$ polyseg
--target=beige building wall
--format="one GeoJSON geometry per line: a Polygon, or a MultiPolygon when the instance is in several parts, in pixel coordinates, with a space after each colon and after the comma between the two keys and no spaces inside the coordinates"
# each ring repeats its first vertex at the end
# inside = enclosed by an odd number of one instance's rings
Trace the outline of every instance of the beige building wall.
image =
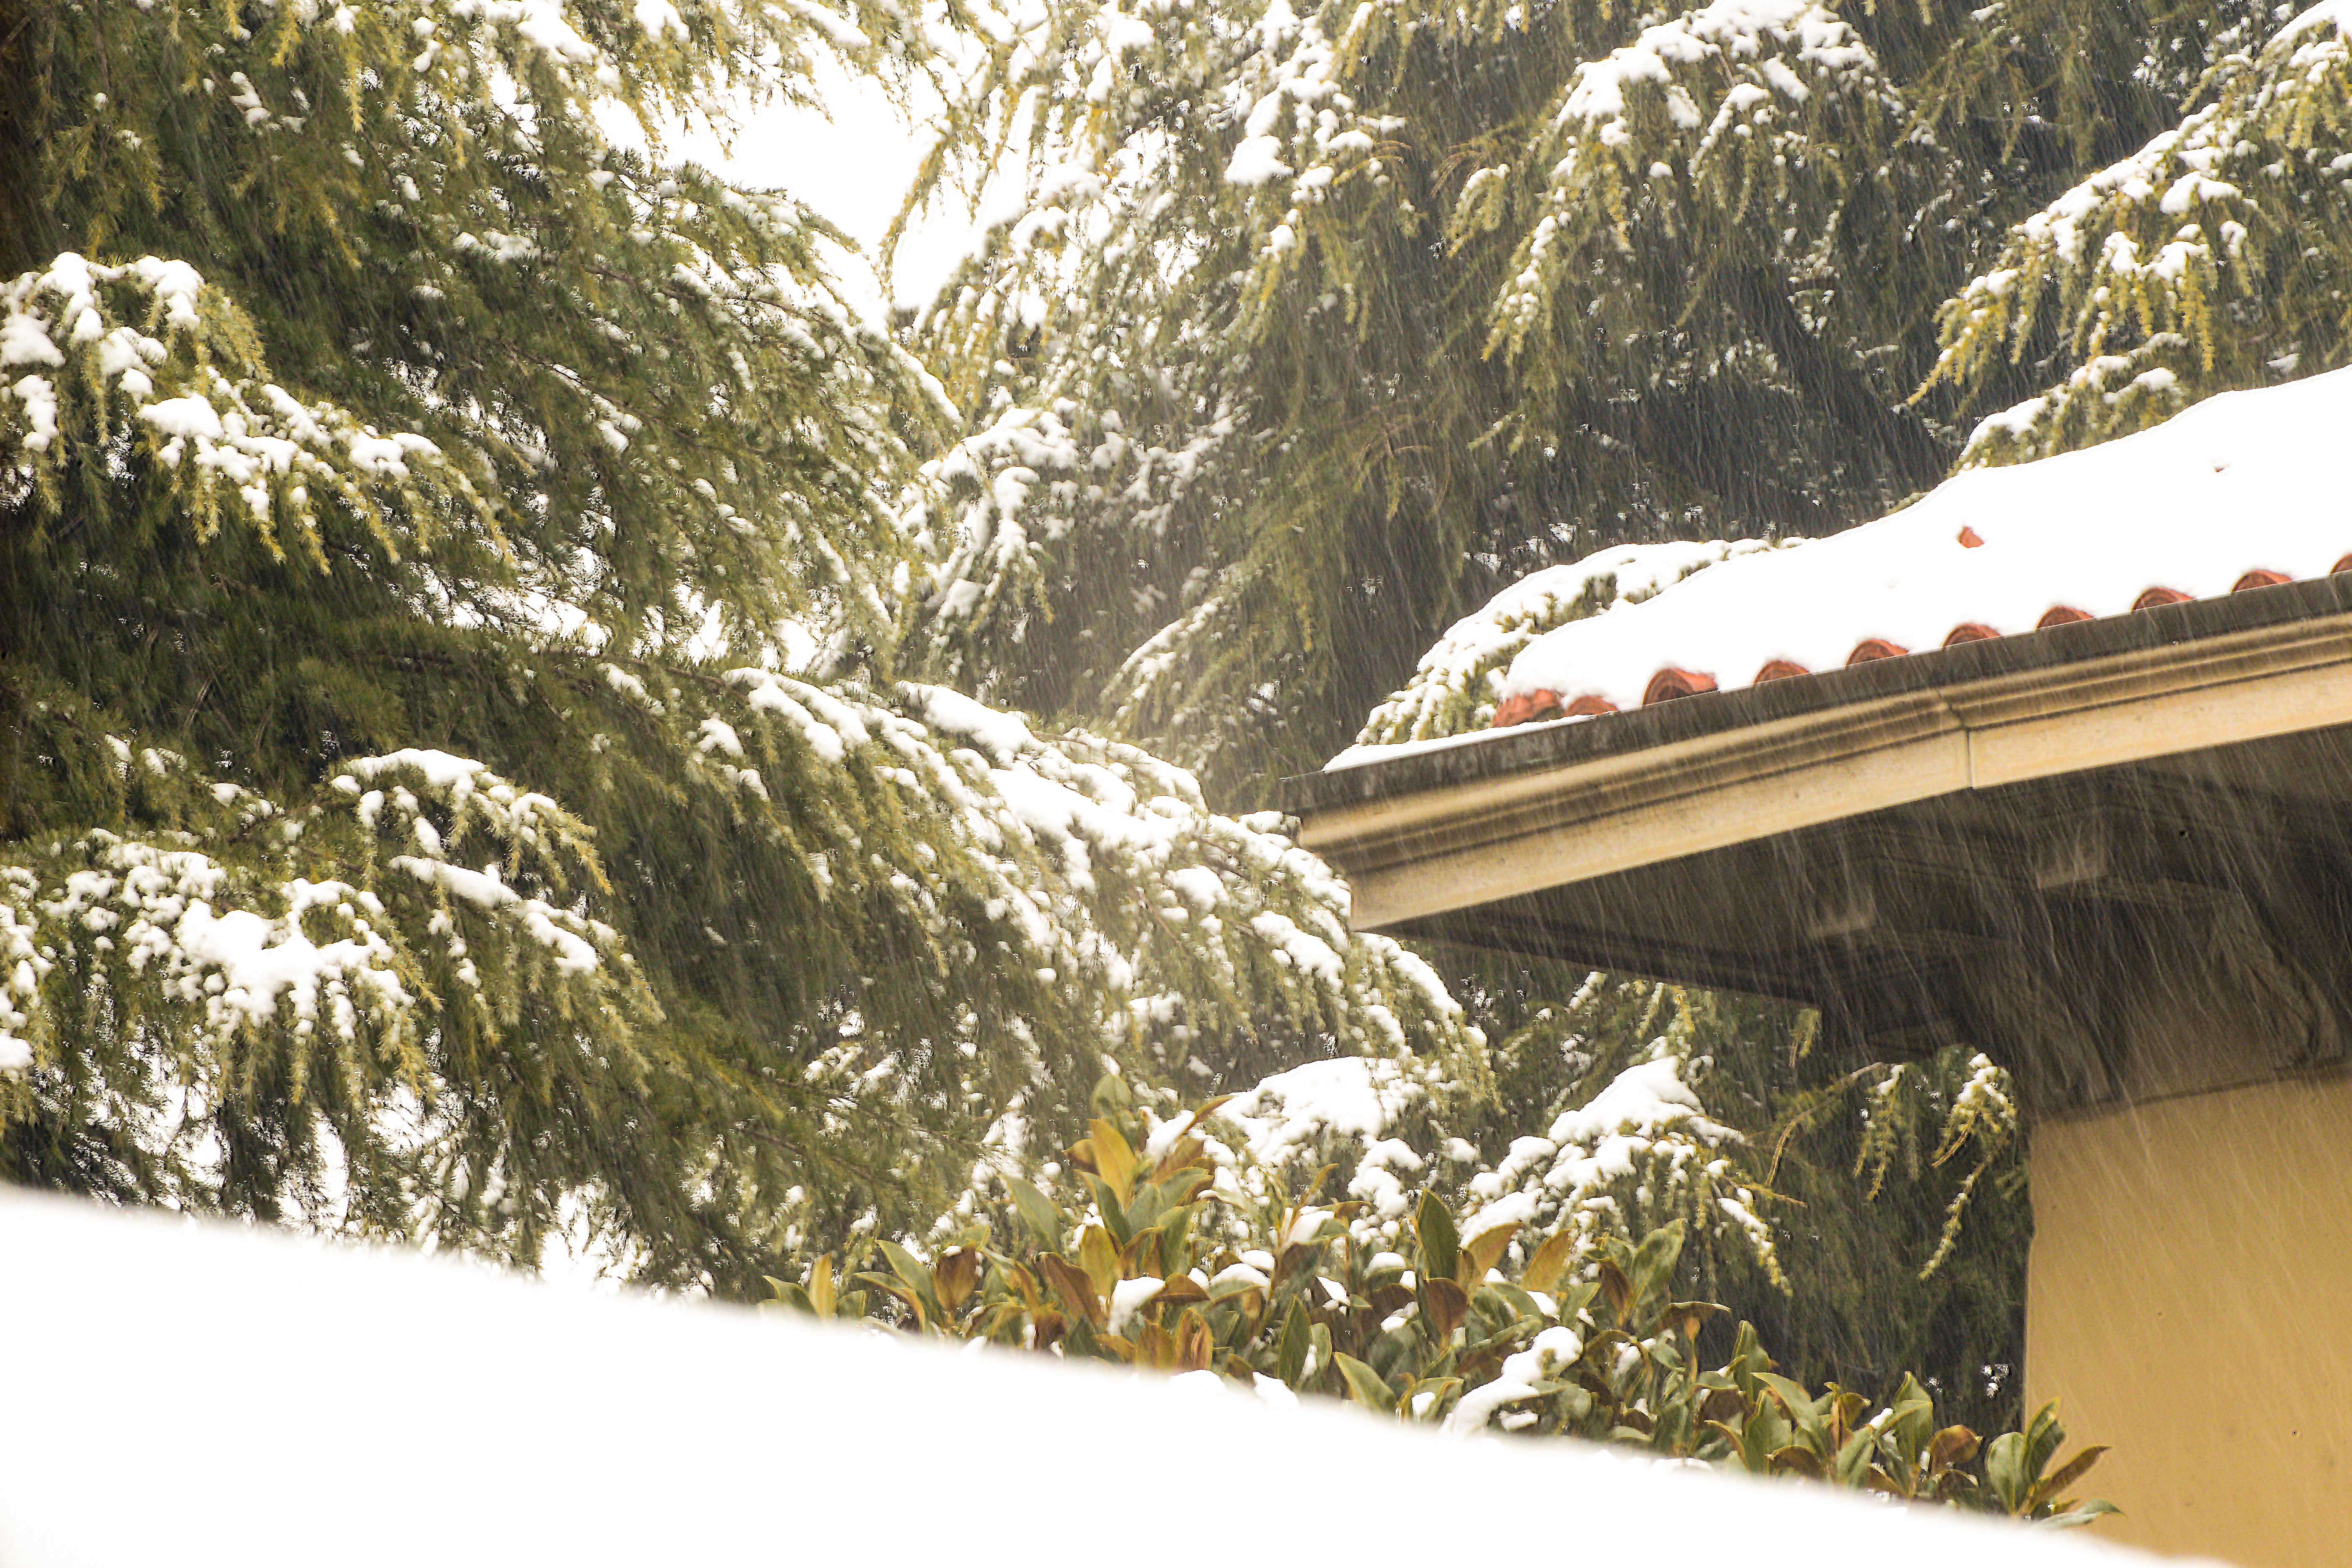
{"type": "Polygon", "coordinates": [[[2253,1568],[2336,1568],[2352,1563],[2352,1080],[2341,1073],[2282,1080],[2053,1119],[2035,1127],[2031,1158],[2036,1230],[2030,1266],[2026,1366],[2028,1410],[2056,1397],[2069,1442],[2111,1445],[2082,1489],[2115,1501],[2126,1514],[2095,1525],[2095,1535],[2167,1552],[2209,1554],[2253,1568]]]}

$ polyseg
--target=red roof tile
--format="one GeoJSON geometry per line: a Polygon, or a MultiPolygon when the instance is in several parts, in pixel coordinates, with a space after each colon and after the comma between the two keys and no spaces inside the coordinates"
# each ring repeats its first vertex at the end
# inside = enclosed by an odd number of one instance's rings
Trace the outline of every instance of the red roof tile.
{"type": "Polygon", "coordinates": [[[2352,488],[2337,437],[2352,409],[2352,368],[2257,391],[2211,397],[2162,426],[2088,450],[2011,468],[1965,471],[1902,511],[1794,552],[1769,549],[1724,560],[1643,600],[1544,632],[1518,652],[1499,683],[1495,725],[1656,702],[2136,611],[2352,570],[2352,488]]]}
{"type": "MultiPolygon", "coordinates": [[[[1494,728],[1566,716],[1587,717],[1619,711],[1616,705],[1598,697],[1583,696],[1563,708],[1559,693],[1542,689],[1508,697],[1497,705],[1493,721],[1494,728]]],[[[1711,674],[1670,666],[1659,670],[1651,679],[1642,700],[1646,705],[1718,689],[1711,674]]],[[[1848,667],[1907,655],[1911,650],[1882,638],[1868,638],[1856,645],[1844,661],[1848,667]]],[[[2188,601],[2193,596],[2168,587],[2153,586],[2143,592],[2131,606],[2135,612],[2188,601]]],[[[1940,645],[1946,648],[2003,635],[1982,623],[1968,622],[1955,626],[1940,645]]],[[[2242,574],[2230,590],[2233,593],[2289,583],[2294,579],[2282,573],[2259,568],[2242,574]]],[[[1792,661],[1778,658],[1768,661],[1755,675],[1754,685],[1813,673],[1792,661]]],[[[2041,616],[2035,630],[2094,619],[2087,612],[2058,605],[2041,616]]],[[[1962,530],[1961,544],[1969,549],[1982,546],[1972,530],[1962,530]]],[[[2352,553],[2336,561],[2331,573],[2352,572],[2352,553]]]]}

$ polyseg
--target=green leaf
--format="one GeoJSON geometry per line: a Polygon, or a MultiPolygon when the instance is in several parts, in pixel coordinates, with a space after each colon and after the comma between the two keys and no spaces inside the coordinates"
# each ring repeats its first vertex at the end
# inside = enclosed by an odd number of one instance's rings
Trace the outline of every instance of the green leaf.
{"type": "Polygon", "coordinates": [[[877,1272],[861,1271],[855,1278],[901,1302],[910,1310],[919,1328],[928,1327],[932,1316],[927,1310],[922,1293],[909,1289],[887,1276],[877,1272]]]}
{"type": "Polygon", "coordinates": [[[1860,1486],[1868,1476],[1877,1435],[1872,1428],[1865,1427],[1853,1433],[1839,1450],[1832,1466],[1832,1474],[1834,1479],[1848,1486],[1860,1486]]]}
{"type": "Polygon", "coordinates": [[[1464,1381],[1460,1376],[1446,1375],[1418,1380],[1408,1388],[1399,1403],[1399,1412],[1410,1419],[1430,1424],[1442,1422],[1458,1401],[1464,1381]]]}
{"type": "Polygon", "coordinates": [[[1685,1221],[1678,1219],[1645,1236],[1634,1254],[1630,1273],[1634,1300],[1638,1303],[1667,1289],[1683,1247],[1685,1232],[1685,1221]]]}
{"type": "Polygon", "coordinates": [[[1090,1095],[1090,1106],[1096,1117],[1107,1117],[1132,1108],[1133,1093],[1125,1079],[1114,1071],[1098,1079],[1090,1095]]]}
{"type": "Polygon", "coordinates": [[[1759,1373],[1757,1379],[1778,1401],[1797,1430],[1817,1452],[1827,1446],[1827,1432],[1820,1405],[1801,1384],[1782,1375],[1769,1373],[1759,1373]]]}
{"type": "MultiPolygon", "coordinates": [[[[1165,1277],[1172,1278],[1192,1268],[1194,1256],[1191,1235],[1191,1228],[1199,1205],[1183,1201],[1170,1204],[1160,1227],[1162,1234],[1161,1253],[1165,1277]]],[[[1162,1191],[1169,1191],[1169,1184],[1162,1184],[1162,1191]]]]}
{"type": "Polygon", "coordinates": [[[1425,1278],[1453,1278],[1460,1263],[1458,1229],[1448,1207],[1433,1191],[1425,1191],[1416,1211],[1414,1225],[1421,1255],[1421,1274],[1425,1278]]]}
{"type": "Polygon", "coordinates": [[[2021,1432],[2011,1431],[1994,1437],[1985,1448],[1985,1469],[1987,1480],[2002,1509],[2012,1515],[2021,1513],[2027,1506],[2032,1479],[2027,1468],[2027,1439],[2021,1432]]]}
{"type": "Polygon", "coordinates": [[[1768,1458],[1769,1470],[1773,1474],[1794,1473],[1816,1479],[1822,1478],[1822,1459],[1811,1450],[1801,1446],[1789,1446],[1772,1452],[1768,1458]]]}
{"type": "Polygon", "coordinates": [[[2098,1459],[2107,1449],[2105,1446],[2093,1446],[2084,1449],[2059,1469],[2038,1481],[2033,1489],[2032,1500],[2036,1506],[2051,1503],[2092,1468],[2098,1459]]]}
{"type": "Polygon", "coordinates": [[[1890,1401],[1888,1415],[1881,1426],[1906,1455],[1916,1456],[1925,1448],[1934,1434],[1934,1405],[1932,1398],[1907,1372],[1894,1399],[1890,1401]]]}
{"type": "Polygon", "coordinates": [[[1110,1236],[1102,1226],[1090,1225],[1081,1233],[1076,1260],[1095,1289],[1105,1300],[1108,1300],[1120,1275],[1118,1252],[1110,1236]]]}
{"type": "Polygon", "coordinates": [[[1373,1369],[1364,1363],[1344,1352],[1335,1352],[1333,1359],[1351,1396],[1370,1408],[1393,1414],[1397,1406],[1396,1395],[1373,1369]]]}
{"type": "Polygon", "coordinates": [[[1126,1201],[1132,1191],[1138,1163],[1138,1158],[1124,1137],[1110,1121],[1097,1117],[1090,1124],[1089,1131],[1097,1171],[1113,1188],[1122,1204],[1126,1201]]]}
{"type": "Polygon", "coordinates": [[[1302,1303],[1294,1300],[1285,1319],[1276,1344],[1276,1374],[1284,1384],[1295,1387],[1299,1384],[1309,1344],[1308,1315],[1302,1303]]]}
{"type": "Polygon", "coordinates": [[[1737,1333],[1733,1353],[1726,1368],[1745,1397],[1752,1403],[1758,1396],[1758,1373],[1769,1365],[1769,1360],[1761,1348],[1759,1337],[1752,1323],[1743,1320],[1737,1333]]]}
{"type": "Polygon", "coordinates": [[[1515,1319],[1529,1320],[1538,1324],[1546,1321],[1538,1305],[1527,1291],[1512,1283],[1484,1285],[1473,1299],[1475,1303],[1491,1300],[1498,1304],[1501,1311],[1515,1319]]]}
{"type": "Polygon", "coordinates": [[[1529,1258],[1518,1283],[1528,1291],[1550,1293],[1574,1256],[1574,1238],[1563,1230],[1545,1240],[1529,1258]]]}
{"type": "Polygon", "coordinates": [[[887,1239],[877,1243],[893,1274],[909,1288],[918,1291],[923,1291],[929,1285],[929,1271],[902,1247],[887,1239]]]}
{"type": "Polygon", "coordinates": [[[1122,1206],[1124,1221],[1131,1236],[1146,1232],[1156,1226],[1165,1209],[1163,1191],[1158,1184],[1146,1182],[1138,1184],[1122,1206]]]}
{"type": "Polygon", "coordinates": [[[1738,1454],[1742,1467],[1752,1473],[1769,1474],[1771,1454],[1786,1446],[1789,1433],[1786,1421],[1779,1418],[1768,1401],[1751,1411],[1738,1430],[1738,1454]]]}
{"type": "Polygon", "coordinates": [[[2037,1481],[2064,1442],[2064,1429],[2056,1417],[2057,1402],[2052,1400],[2038,1410],[2025,1430],[2027,1447],[2024,1464],[2028,1479],[2037,1481]]]}
{"type": "Polygon", "coordinates": [[[1575,1326],[1599,1293],[1600,1287],[1594,1282],[1583,1282],[1561,1287],[1551,1293],[1558,1310],[1558,1321],[1564,1325],[1575,1326]]]}
{"type": "Polygon", "coordinates": [[[1160,1193],[1163,1205],[1171,1209],[1190,1204],[1202,1188],[1209,1184],[1213,1179],[1211,1173],[1197,1167],[1188,1167],[1176,1170],[1156,1184],[1160,1193]]]}
{"type": "Polygon", "coordinates": [[[1042,1191],[1031,1183],[1019,1177],[1006,1177],[1006,1184],[1017,1214],[1030,1231],[1039,1251],[1059,1251],[1063,1244],[1063,1229],[1059,1212],[1042,1191]]]}
{"type": "Polygon", "coordinates": [[[1117,1247],[1123,1247],[1133,1236],[1133,1228],[1125,1211],[1121,1196],[1109,1182],[1091,1172],[1081,1172],[1081,1179],[1087,1186],[1102,1220],[1102,1228],[1107,1228],[1112,1242],[1117,1247]]]}

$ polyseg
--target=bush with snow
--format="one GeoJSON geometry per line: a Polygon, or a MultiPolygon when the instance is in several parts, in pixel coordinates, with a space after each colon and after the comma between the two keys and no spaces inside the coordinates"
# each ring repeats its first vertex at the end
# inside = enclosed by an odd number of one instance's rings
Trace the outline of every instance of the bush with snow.
{"type": "MultiPolygon", "coordinates": [[[[1685,1182],[1687,1150],[1738,1142],[1698,1112],[1670,1056],[1634,1067],[1496,1170],[1472,1176],[1466,1214],[1428,1186],[1408,1198],[1395,1179],[1434,1162],[1390,1134],[1405,1124],[1416,1092],[1388,1063],[1316,1063],[1165,1122],[1105,1114],[1066,1155],[1074,1179],[1045,1187],[1009,1174],[990,1211],[924,1249],[885,1240],[870,1258],[816,1256],[795,1279],[770,1279],[777,1302],[822,1318],[875,1318],[915,1332],[1013,1350],[1229,1379],[1276,1403],[1319,1394],[1447,1430],[1584,1436],[1766,1475],[1801,1475],[1908,1499],[2078,1525],[2108,1508],[2071,1495],[2099,1450],[2059,1459],[2064,1436],[2051,1408],[1990,1441],[1937,1416],[1933,1396],[1908,1375],[1881,1406],[1835,1384],[1817,1392],[1778,1373],[1751,1324],[1715,1324],[1724,1309],[1676,1291],[1689,1220],[1678,1218],[1633,1240],[1608,1222],[1622,1213],[1606,1187],[1685,1182]],[[1360,1156],[1348,1196],[1328,1195],[1334,1164],[1290,1180],[1309,1157],[1339,1149],[1360,1156]],[[1512,1189],[1515,1172],[1549,1160],[1548,1176],[1512,1189]],[[1548,1213],[1533,1194],[1539,1186],[1569,1200],[1548,1213]]],[[[1751,1213],[1728,1228],[1762,1240],[1751,1213]]]]}

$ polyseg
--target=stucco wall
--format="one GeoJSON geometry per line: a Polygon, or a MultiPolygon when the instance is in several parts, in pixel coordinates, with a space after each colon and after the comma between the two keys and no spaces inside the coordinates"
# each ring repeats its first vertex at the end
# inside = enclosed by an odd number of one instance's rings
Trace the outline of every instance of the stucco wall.
{"type": "Polygon", "coordinates": [[[2036,1227],[2030,1268],[2026,1372],[2029,1408],[2056,1396],[2070,1441],[2112,1445],[2084,1487],[2127,1510],[2094,1527],[2099,1536],[2158,1551],[2212,1554],[2253,1568],[2336,1568],[2352,1561],[2352,1079],[2339,1074],[2293,1079],[2055,1119],[2035,1128],[2031,1158],[2036,1227]]]}

